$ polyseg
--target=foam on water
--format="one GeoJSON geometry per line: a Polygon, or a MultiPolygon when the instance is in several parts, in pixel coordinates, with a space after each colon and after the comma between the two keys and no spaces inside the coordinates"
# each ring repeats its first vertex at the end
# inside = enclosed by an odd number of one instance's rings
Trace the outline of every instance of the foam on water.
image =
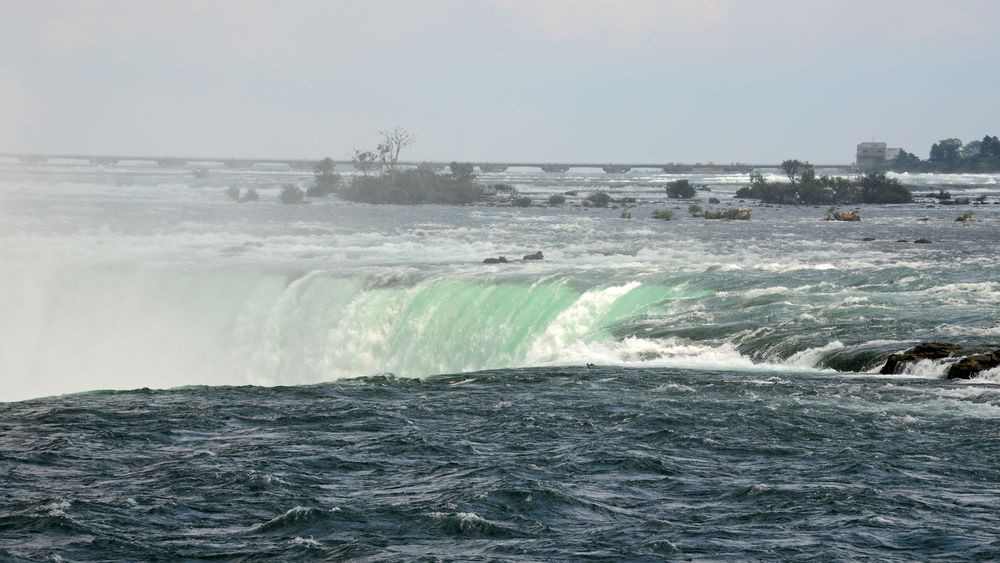
{"type": "MultiPolygon", "coordinates": [[[[815,209],[754,206],[751,222],[714,222],[683,216],[669,222],[646,220],[652,209],[666,204],[663,183],[682,177],[712,184],[712,194],[728,206],[745,175],[683,176],[644,171],[620,176],[585,170],[555,176],[522,169],[488,177],[514,182],[528,195],[605,187],[638,197],[631,222],[618,219],[619,210],[575,207],[535,208],[353,206],[331,198],[302,206],[282,206],[273,199],[283,181],[309,181],[291,170],[213,171],[210,180],[194,180],[188,172],[141,165],[102,169],[56,163],[49,167],[0,166],[0,265],[0,401],[99,388],[204,384],[299,384],[384,373],[409,376],[538,365],[680,366],[718,370],[825,370],[834,355],[842,365],[871,367],[873,357],[922,339],[947,338],[985,347],[999,330],[987,306],[1000,299],[994,230],[955,228],[953,209],[926,209],[923,205],[863,208],[864,222],[852,225],[820,223],[815,209]],[[228,186],[260,188],[261,202],[235,205],[221,193],[228,186]],[[883,241],[924,236],[935,228],[933,248],[861,242],[862,234],[883,241]],[[545,262],[482,265],[484,256],[518,257],[537,250],[545,251],[545,262]],[[931,224],[912,220],[927,215],[936,218],[931,224]],[[956,268],[951,258],[960,254],[964,268],[956,268]]],[[[995,182],[996,176],[946,177],[957,185],[980,186],[995,182]]],[[[914,365],[909,376],[939,377],[944,365],[914,365]]],[[[975,214],[986,224],[1000,216],[993,206],[979,206],[975,214]]]]}

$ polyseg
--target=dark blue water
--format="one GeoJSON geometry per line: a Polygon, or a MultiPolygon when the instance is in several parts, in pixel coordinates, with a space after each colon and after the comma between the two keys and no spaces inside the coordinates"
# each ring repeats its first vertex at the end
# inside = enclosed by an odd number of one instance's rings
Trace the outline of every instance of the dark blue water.
{"type": "Polygon", "coordinates": [[[163,391],[100,392],[0,404],[0,558],[11,560],[190,559],[539,560],[785,559],[790,560],[991,560],[1000,558],[1000,386],[897,377],[791,373],[767,374],[620,368],[537,368],[434,377],[422,381],[379,377],[300,387],[194,387],[163,391]]]}

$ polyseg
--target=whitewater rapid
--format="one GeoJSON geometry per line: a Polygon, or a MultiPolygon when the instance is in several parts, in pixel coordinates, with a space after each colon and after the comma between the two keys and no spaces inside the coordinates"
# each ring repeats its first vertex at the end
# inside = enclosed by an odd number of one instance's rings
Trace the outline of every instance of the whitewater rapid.
{"type": "MultiPolygon", "coordinates": [[[[686,203],[667,202],[661,186],[675,176],[652,173],[631,174],[616,183],[601,172],[551,175],[518,170],[496,176],[541,203],[549,192],[579,192],[564,206],[531,208],[349,205],[331,198],[296,207],[275,201],[280,182],[309,180],[305,175],[276,170],[214,171],[209,180],[142,167],[103,168],[66,165],[28,167],[0,164],[0,307],[0,401],[87,390],[194,385],[296,385],[384,373],[412,377],[514,367],[588,364],[749,371],[871,371],[886,354],[925,338],[986,344],[1000,334],[997,244],[1000,206],[975,206],[976,222],[955,223],[956,208],[920,205],[861,207],[861,224],[822,223],[820,209],[754,206],[750,222],[714,222],[686,216],[686,203]],[[577,204],[596,185],[610,186],[614,197],[636,197],[631,220],[619,219],[619,209],[586,209],[577,204]],[[227,186],[256,187],[263,197],[259,203],[234,204],[222,194],[227,186]],[[653,208],[674,208],[678,220],[667,222],[648,219],[653,208]],[[500,254],[515,259],[512,264],[484,265],[482,259],[500,254]],[[540,250],[546,255],[542,262],[519,262],[519,256],[540,250]],[[921,237],[936,241],[927,248],[894,241],[921,237]]],[[[731,206],[742,176],[692,178],[711,185],[698,201],[714,196],[731,206]]],[[[949,178],[949,189],[996,197],[995,177],[949,178]]],[[[938,377],[942,366],[914,366],[908,375],[938,377]]]]}

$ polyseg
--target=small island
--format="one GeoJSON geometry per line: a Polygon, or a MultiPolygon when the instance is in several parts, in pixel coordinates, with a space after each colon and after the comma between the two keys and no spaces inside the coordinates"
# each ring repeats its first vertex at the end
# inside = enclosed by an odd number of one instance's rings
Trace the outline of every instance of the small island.
{"type": "Polygon", "coordinates": [[[884,172],[870,171],[852,178],[825,175],[817,176],[814,167],[810,163],[793,159],[784,161],[781,166],[788,178],[788,182],[771,182],[761,173],[756,171],[750,174],[750,185],[739,189],[736,193],[736,198],[757,199],[765,203],[800,205],[870,204],[894,204],[911,203],[913,199],[912,193],[897,179],[887,177],[884,172]]]}

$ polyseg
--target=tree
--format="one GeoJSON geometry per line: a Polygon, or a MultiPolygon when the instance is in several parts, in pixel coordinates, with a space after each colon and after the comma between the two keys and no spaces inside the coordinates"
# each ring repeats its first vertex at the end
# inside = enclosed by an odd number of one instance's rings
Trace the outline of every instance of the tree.
{"type": "Polygon", "coordinates": [[[690,183],[688,179],[682,179],[669,182],[666,187],[666,192],[669,198],[691,198],[695,196],[696,192],[695,188],[690,183]]]}
{"type": "Polygon", "coordinates": [[[933,144],[930,151],[929,160],[938,163],[953,163],[959,160],[960,150],[962,146],[962,141],[957,138],[950,138],[948,139],[943,139],[938,142],[933,144]]]}
{"type": "Polygon", "coordinates": [[[980,155],[981,152],[982,142],[978,140],[974,140],[965,144],[960,150],[960,157],[963,159],[967,159],[974,158],[980,155]]]}
{"type": "Polygon", "coordinates": [[[565,195],[559,194],[550,195],[547,201],[549,205],[561,205],[565,203],[566,199],[565,195]]]}
{"type": "Polygon", "coordinates": [[[364,176],[368,176],[378,165],[375,154],[370,151],[363,151],[355,150],[352,159],[352,163],[355,168],[361,171],[364,176]]]}
{"type": "Polygon", "coordinates": [[[400,152],[405,148],[412,145],[415,141],[415,137],[406,131],[398,127],[394,127],[391,131],[378,131],[382,138],[382,142],[377,145],[376,152],[385,172],[392,176],[396,174],[400,152]]]}
{"type": "Polygon", "coordinates": [[[449,166],[451,175],[457,182],[470,183],[474,181],[476,176],[474,170],[474,166],[470,163],[464,163],[452,162],[449,166]]]}
{"type": "Polygon", "coordinates": [[[1000,139],[996,136],[992,136],[986,135],[981,142],[980,149],[980,155],[988,157],[1000,157],[1000,139]]]}
{"type": "Polygon", "coordinates": [[[314,165],[314,180],[313,185],[308,188],[306,195],[313,197],[323,197],[335,192],[341,180],[340,175],[335,173],[335,163],[329,156],[314,165]]]}
{"type": "Polygon", "coordinates": [[[892,162],[892,168],[897,171],[915,171],[920,169],[922,162],[918,156],[905,150],[901,150],[899,154],[892,162]]]}
{"type": "Polygon", "coordinates": [[[815,179],[815,173],[814,168],[810,163],[793,159],[782,161],[781,167],[788,177],[791,184],[796,184],[802,181],[808,182],[815,179]]]}

